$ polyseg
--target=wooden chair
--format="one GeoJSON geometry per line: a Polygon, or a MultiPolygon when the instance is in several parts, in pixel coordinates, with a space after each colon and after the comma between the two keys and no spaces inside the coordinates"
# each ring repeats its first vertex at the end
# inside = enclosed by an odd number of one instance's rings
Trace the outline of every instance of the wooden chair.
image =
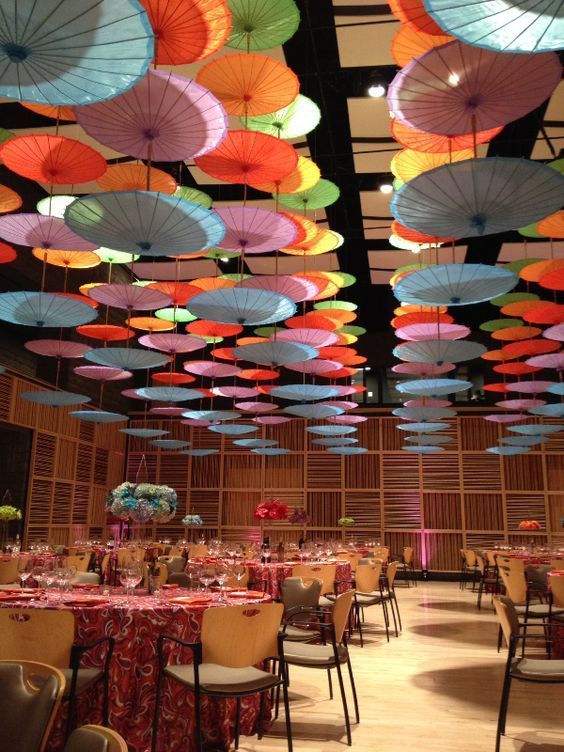
{"type": "Polygon", "coordinates": [[[462,590],[466,589],[468,575],[470,575],[472,584],[472,591],[475,591],[476,584],[478,577],[478,569],[476,553],[470,549],[460,549],[462,560],[461,576],[460,589],[462,590]]]}
{"type": "Polygon", "coordinates": [[[118,568],[120,568],[128,561],[132,559],[139,562],[145,562],[146,553],[145,549],[141,548],[131,547],[127,547],[118,549],[117,554],[117,560],[118,568]]]}
{"type": "Polygon", "coordinates": [[[417,585],[417,581],[415,577],[414,562],[414,549],[411,547],[404,547],[402,551],[401,559],[398,564],[398,570],[404,573],[404,579],[407,583],[407,587],[410,588],[410,582],[412,582],[415,588],[417,585]]]}
{"type": "Polygon", "coordinates": [[[11,584],[19,581],[19,562],[18,557],[14,556],[8,559],[0,560],[0,584],[11,584]]]}
{"type": "Polygon", "coordinates": [[[369,554],[375,559],[381,560],[384,564],[388,562],[390,551],[389,547],[385,546],[378,546],[369,549],[369,554]]]}
{"type": "Polygon", "coordinates": [[[279,630],[283,612],[283,604],[268,603],[236,606],[225,608],[208,608],[202,616],[201,642],[189,643],[173,636],[163,635],[158,638],[159,667],[152,741],[152,752],[157,749],[157,741],[160,699],[163,679],[176,681],[194,692],[194,707],[196,730],[195,746],[198,752],[202,751],[201,706],[201,695],[208,695],[218,698],[236,698],[237,708],[235,731],[235,748],[238,749],[239,735],[240,701],[243,696],[260,693],[261,699],[258,722],[258,736],[262,739],[263,732],[262,728],[265,702],[265,693],[282,685],[284,698],[288,752],[292,752],[292,737],[287,690],[287,679],[279,630]],[[166,643],[192,651],[193,664],[169,664],[170,652],[165,658],[164,647],[166,643]],[[278,675],[255,667],[259,664],[265,665],[272,659],[279,661],[278,675]]]}
{"type": "MultiPolygon", "coordinates": [[[[525,657],[517,658],[517,649],[520,641],[525,645],[527,639],[533,636],[522,632],[522,628],[515,608],[508,598],[495,595],[494,600],[494,605],[504,637],[509,647],[502,692],[497,727],[495,752],[500,752],[501,736],[505,736],[506,721],[512,680],[531,682],[541,684],[564,684],[564,660],[545,660],[525,657]]],[[[561,624],[546,625],[547,629],[553,626],[563,626],[561,624]]],[[[522,653],[524,657],[524,646],[522,653]]]]}
{"type": "Polygon", "coordinates": [[[285,620],[293,618],[294,624],[286,627],[284,631],[285,639],[290,640],[310,641],[318,636],[317,632],[304,629],[299,626],[300,621],[307,623],[310,619],[309,611],[318,609],[320,596],[322,589],[322,580],[308,578],[307,582],[301,577],[292,576],[283,580],[280,584],[281,599],[284,606],[284,616],[285,620]]]}
{"type": "Polygon", "coordinates": [[[0,610],[0,660],[26,660],[45,662],[59,669],[67,681],[63,700],[68,703],[67,736],[72,727],[76,702],[76,696],[97,682],[103,682],[103,723],[107,726],[109,701],[108,688],[109,666],[115,640],[109,637],[104,637],[87,645],[74,645],[75,623],[73,612],[66,610],[52,610],[5,608],[0,610]],[[80,661],[84,654],[104,643],[108,644],[103,668],[80,668],[80,661]]]}
{"type": "Polygon", "coordinates": [[[351,567],[351,571],[354,573],[359,562],[361,558],[363,558],[362,554],[360,554],[349,552],[340,552],[336,555],[338,559],[349,562],[351,567]]]}
{"type": "Polygon", "coordinates": [[[477,606],[478,610],[481,610],[481,605],[484,592],[490,592],[494,594],[499,592],[499,579],[496,567],[490,566],[486,558],[479,553],[476,553],[479,574],[479,578],[477,602],[477,606]]]}
{"type": "Polygon", "coordinates": [[[65,558],[63,563],[65,567],[69,567],[74,566],[78,572],[87,572],[89,571],[92,558],[92,553],[83,553],[85,554],[70,555],[65,558]]]}
{"type": "MultiPolygon", "coordinates": [[[[385,596],[385,582],[382,578],[382,561],[376,561],[372,563],[359,563],[355,573],[355,590],[354,605],[361,646],[362,648],[364,643],[362,628],[362,623],[364,615],[364,609],[373,606],[381,606],[382,608],[387,641],[389,642],[389,632],[390,622],[388,610],[390,599],[385,596]]],[[[393,614],[396,636],[398,636],[397,625],[395,621],[395,614],[393,614]]]]}
{"type": "Polygon", "coordinates": [[[159,564],[163,564],[167,567],[168,574],[183,572],[186,567],[186,561],[183,556],[159,556],[157,560],[159,564]]]}
{"type": "Polygon", "coordinates": [[[65,687],[65,678],[59,670],[46,664],[32,661],[0,660],[0,694],[2,698],[2,712],[0,716],[0,736],[2,748],[8,752],[43,752],[54,720],[61,703],[65,687]]]}
{"type": "Polygon", "coordinates": [[[121,735],[111,729],[102,726],[94,725],[85,725],[73,731],[65,745],[64,752],[128,752],[127,744],[121,735]]]}
{"type": "MultiPolygon", "coordinates": [[[[336,566],[332,564],[308,564],[306,565],[296,565],[292,567],[292,577],[299,577],[305,580],[318,579],[321,583],[321,596],[335,594],[335,588],[336,566]]],[[[333,606],[333,602],[324,605],[333,606]]]]}
{"type": "MultiPolygon", "coordinates": [[[[345,719],[346,732],[348,746],[352,744],[350,720],[341,666],[347,665],[354,703],[356,723],[360,722],[357,694],[346,639],[346,631],[355,591],[349,590],[337,596],[334,607],[331,613],[332,619],[328,623],[325,619],[326,612],[318,610],[302,609],[302,613],[296,613],[284,626],[283,631],[296,623],[303,624],[301,620],[303,613],[309,613],[310,619],[307,625],[309,629],[316,630],[320,644],[298,641],[283,641],[284,660],[287,665],[326,670],[330,679],[332,669],[336,670],[339,684],[345,719]]],[[[331,680],[329,686],[331,699],[333,698],[332,685],[331,680]]]]}
{"type": "Polygon", "coordinates": [[[549,575],[550,593],[550,597],[554,607],[564,607],[564,576],[557,575],[553,576],[549,575]]]}
{"type": "Polygon", "coordinates": [[[190,559],[208,556],[208,546],[205,544],[191,544],[188,548],[188,559],[190,559]]]}
{"type": "Polygon", "coordinates": [[[564,559],[560,558],[551,559],[550,566],[551,569],[564,570],[564,559]]]}

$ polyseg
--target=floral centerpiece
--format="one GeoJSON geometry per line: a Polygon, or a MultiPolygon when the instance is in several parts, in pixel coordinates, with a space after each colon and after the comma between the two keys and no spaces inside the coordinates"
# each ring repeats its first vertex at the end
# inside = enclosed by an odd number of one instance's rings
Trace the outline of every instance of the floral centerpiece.
{"type": "Polygon", "coordinates": [[[203,526],[204,522],[201,516],[196,514],[187,514],[182,520],[182,525],[189,527],[196,526],[203,526]]]}
{"type": "Polygon", "coordinates": [[[264,500],[256,508],[254,514],[255,518],[262,521],[267,520],[284,520],[288,519],[289,509],[288,505],[282,502],[277,498],[264,500]]]}
{"type": "Polygon", "coordinates": [[[355,526],[355,522],[354,518],[345,516],[340,518],[337,521],[337,525],[341,527],[355,526]]]}
{"type": "Polygon", "coordinates": [[[294,525],[306,525],[311,523],[312,519],[310,515],[302,508],[296,508],[289,514],[288,518],[288,522],[294,525]]]}
{"type": "Polygon", "coordinates": [[[106,505],[106,510],[116,517],[123,520],[130,519],[138,523],[144,523],[154,520],[160,522],[167,522],[174,516],[177,505],[177,495],[175,490],[165,485],[158,485],[144,482],[134,483],[126,481],[115,488],[109,494],[106,505]]]}
{"type": "Polygon", "coordinates": [[[11,505],[0,505],[0,521],[5,522],[22,519],[22,512],[17,508],[11,505]]]}
{"type": "Polygon", "coordinates": [[[541,530],[542,528],[541,524],[535,520],[524,520],[519,523],[518,530],[532,531],[541,530]]]}

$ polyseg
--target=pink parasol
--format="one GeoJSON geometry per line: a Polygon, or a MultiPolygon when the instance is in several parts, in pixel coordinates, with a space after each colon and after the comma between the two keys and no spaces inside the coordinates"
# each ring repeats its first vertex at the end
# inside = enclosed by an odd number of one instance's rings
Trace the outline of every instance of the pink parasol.
{"type": "Polygon", "coordinates": [[[260,391],[255,387],[225,386],[218,386],[212,388],[211,392],[215,395],[231,398],[241,398],[241,399],[254,397],[259,395],[260,391]]]}
{"type": "Polygon", "coordinates": [[[101,143],[123,153],[137,158],[168,162],[182,160],[205,154],[218,146],[227,133],[227,118],[222,105],[210,91],[196,82],[173,73],[157,70],[149,70],[145,77],[129,90],[113,99],[74,109],[77,120],[87,133],[101,143]]]}
{"type": "Polygon", "coordinates": [[[49,250],[66,250],[90,252],[95,250],[99,246],[82,238],[69,229],[61,218],[31,213],[19,213],[0,217],[0,237],[16,244],[49,250]]]}
{"type": "Polygon", "coordinates": [[[411,341],[433,339],[456,340],[466,337],[470,334],[470,330],[467,326],[445,323],[441,323],[438,325],[435,323],[418,323],[395,329],[395,334],[398,338],[411,341]]]}
{"type": "MultiPolygon", "coordinates": [[[[268,290],[276,292],[289,298],[295,302],[300,302],[312,299],[318,294],[319,288],[313,281],[303,278],[299,278],[286,275],[263,275],[259,276],[253,276],[241,281],[237,286],[247,288],[254,288],[268,290]]],[[[298,340],[294,339],[292,341],[296,342],[298,340]]]]}
{"type": "Polygon", "coordinates": [[[445,374],[455,369],[455,364],[449,363],[445,363],[439,366],[431,363],[421,363],[403,362],[392,367],[392,371],[396,373],[422,376],[426,378],[445,374]]]}
{"type": "Polygon", "coordinates": [[[531,408],[538,407],[546,404],[546,401],[537,399],[508,399],[494,403],[499,407],[514,410],[527,410],[531,408]]]}
{"type": "Polygon", "coordinates": [[[179,417],[186,411],[186,407],[162,406],[157,407],[152,407],[149,411],[150,413],[166,417],[179,417]]]}
{"type": "Polygon", "coordinates": [[[564,324],[558,324],[547,329],[543,332],[543,336],[551,340],[559,341],[560,342],[564,341],[564,324]]]}
{"type": "Polygon", "coordinates": [[[426,398],[424,399],[416,399],[408,400],[403,403],[405,407],[436,407],[440,408],[445,407],[449,407],[453,404],[451,401],[444,399],[437,399],[426,398]]]}
{"type": "Polygon", "coordinates": [[[143,287],[131,284],[104,284],[92,288],[89,292],[89,296],[100,303],[113,307],[125,309],[129,311],[136,310],[153,310],[168,306],[171,302],[171,298],[160,291],[147,287],[143,287]]]}
{"type": "Polygon", "coordinates": [[[534,356],[525,361],[528,366],[546,368],[560,370],[564,370],[564,352],[560,352],[554,353],[534,356]]]}
{"type": "Polygon", "coordinates": [[[276,403],[269,403],[258,401],[249,401],[247,402],[236,402],[234,406],[239,409],[245,412],[262,413],[266,413],[271,412],[275,410],[279,407],[276,403]]]}
{"type": "Polygon", "coordinates": [[[133,374],[129,371],[118,368],[105,366],[89,365],[87,366],[78,366],[73,370],[77,375],[103,382],[123,380],[131,378],[133,374]]]}
{"type": "Polygon", "coordinates": [[[291,418],[284,416],[278,415],[273,416],[259,416],[252,418],[252,421],[260,424],[267,425],[277,425],[281,424],[286,423],[292,420],[291,418]]]}
{"type": "Polygon", "coordinates": [[[215,212],[226,226],[226,234],[218,245],[221,249],[249,254],[255,254],[266,253],[291,244],[297,235],[297,228],[294,222],[282,215],[268,210],[250,206],[238,206],[219,207],[215,212]]]}
{"type": "Polygon", "coordinates": [[[129,399],[135,399],[147,402],[150,401],[149,398],[139,395],[136,388],[131,388],[121,391],[121,395],[129,399]]]}
{"type": "Polygon", "coordinates": [[[513,414],[497,413],[484,416],[485,420],[492,422],[503,424],[509,424],[513,423],[520,422],[529,418],[530,416],[523,414],[513,414]]]}
{"type": "Polygon", "coordinates": [[[271,335],[270,339],[276,341],[282,341],[295,342],[311,346],[317,348],[332,345],[339,341],[339,336],[333,332],[314,328],[296,328],[292,329],[282,329],[271,335]]]}
{"type": "Polygon", "coordinates": [[[223,378],[237,375],[241,370],[239,367],[223,363],[219,363],[211,361],[205,361],[187,361],[183,363],[183,369],[193,374],[210,378],[223,378]]]}
{"type": "Polygon", "coordinates": [[[351,425],[367,421],[367,417],[358,415],[342,414],[344,415],[330,416],[326,419],[330,422],[342,425],[351,425]]]}
{"type": "Polygon", "coordinates": [[[218,425],[221,421],[210,421],[202,419],[195,419],[184,419],[180,420],[180,424],[189,426],[200,427],[208,427],[214,425],[218,425]]]}
{"type": "Polygon", "coordinates": [[[406,65],[395,77],[388,90],[389,108],[397,122],[426,132],[451,136],[473,133],[509,123],[532,111],[549,97],[561,79],[562,67],[557,55],[551,52],[525,56],[519,54],[501,53],[468,46],[458,41],[453,41],[422,55],[406,65]]]}
{"type": "Polygon", "coordinates": [[[336,391],[336,394],[333,396],[347,396],[357,394],[361,391],[365,391],[365,388],[361,388],[350,385],[340,385],[334,384],[330,387],[336,391]]]}
{"type": "Polygon", "coordinates": [[[327,405],[335,407],[340,408],[346,411],[358,408],[359,407],[359,403],[353,401],[339,400],[328,400],[317,404],[327,405]]]}
{"type": "Polygon", "coordinates": [[[534,381],[533,379],[528,381],[522,381],[506,384],[507,391],[513,391],[526,394],[538,394],[547,391],[549,387],[553,386],[558,382],[545,380],[544,381],[540,380],[534,381]]]}
{"type": "Polygon", "coordinates": [[[284,364],[287,369],[301,373],[319,375],[337,370],[343,365],[337,361],[326,360],[322,359],[312,359],[300,362],[284,364]]]}
{"type": "Polygon", "coordinates": [[[92,348],[87,345],[75,342],[52,339],[40,339],[36,340],[31,340],[24,343],[25,348],[39,355],[58,358],[80,358],[86,352],[92,348]]]}
{"type": "Polygon", "coordinates": [[[198,337],[173,332],[168,333],[157,333],[145,335],[139,338],[140,345],[171,354],[190,352],[199,349],[206,347],[206,341],[198,337]]]}

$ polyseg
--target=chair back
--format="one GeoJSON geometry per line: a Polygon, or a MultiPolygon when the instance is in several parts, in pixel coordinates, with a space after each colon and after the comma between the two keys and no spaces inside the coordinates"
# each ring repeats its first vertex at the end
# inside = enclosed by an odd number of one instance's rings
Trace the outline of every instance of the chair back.
{"type": "Polygon", "coordinates": [[[527,585],[524,570],[520,572],[518,568],[505,567],[501,565],[499,567],[499,573],[506,591],[508,598],[516,605],[521,605],[525,603],[527,598],[527,585]]]}
{"type": "Polygon", "coordinates": [[[471,568],[475,567],[477,563],[477,559],[476,554],[473,550],[469,549],[460,549],[465,562],[466,566],[471,568]]]}
{"type": "Polygon", "coordinates": [[[371,593],[379,589],[379,582],[382,569],[382,561],[378,561],[374,563],[359,564],[356,569],[355,575],[356,591],[362,593],[371,593]]]}
{"type": "Polygon", "coordinates": [[[182,572],[183,573],[173,573],[169,575],[167,584],[176,584],[183,588],[189,588],[191,585],[191,581],[186,573],[182,572]]]}
{"type": "MultiPolygon", "coordinates": [[[[317,608],[322,588],[322,584],[321,580],[313,579],[307,584],[300,576],[293,576],[283,580],[280,584],[281,599],[284,606],[284,611],[285,615],[293,609],[298,607],[317,608]]],[[[307,614],[297,614],[295,619],[305,621],[309,618],[307,614]]]]}
{"type": "Polygon", "coordinates": [[[122,567],[125,563],[131,560],[142,562],[145,560],[145,549],[134,547],[118,548],[117,555],[118,566],[122,567]]]}
{"type": "Polygon", "coordinates": [[[487,550],[483,553],[485,553],[487,560],[489,566],[494,567],[497,565],[497,552],[494,550],[487,550]]]}
{"type": "Polygon", "coordinates": [[[334,593],[336,570],[336,565],[328,564],[309,564],[307,565],[296,565],[292,567],[292,577],[299,577],[305,579],[316,579],[321,581],[321,594],[334,593]]]}
{"type": "Polygon", "coordinates": [[[349,562],[351,567],[351,571],[354,573],[356,570],[358,563],[362,557],[362,554],[360,554],[349,552],[340,552],[336,555],[338,559],[349,562]]]}
{"type": "Polygon", "coordinates": [[[65,678],[59,670],[46,664],[28,661],[12,661],[0,661],[0,695],[2,699],[2,713],[0,717],[0,737],[2,741],[2,748],[11,752],[43,752],[53,722],[61,702],[65,686],[65,678]]]}
{"type": "Polygon", "coordinates": [[[368,549],[375,559],[379,559],[385,563],[388,561],[390,548],[386,546],[379,546],[368,549]]]}
{"type": "Polygon", "coordinates": [[[564,607],[564,576],[558,575],[553,576],[548,574],[550,588],[552,595],[554,605],[560,607],[564,607]]]}
{"type": "Polygon", "coordinates": [[[64,752],[128,752],[128,748],[126,743],[122,736],[112,729],[101,726],[93,725],[86,725],[73,731],[65,745],[64,752]]]}
{"type": "Polygon", "coordinates": [[[188,547],[188,558],[191,559],[201,557],[207,557],[209,552],[207,544],[193,544],[188,547]]]}
{"type": "Polygon", "coordinates": [[[68,567],[74,566],[78,572],[87,572],[89,568],[91,559],[91,553],[84,553],[82,554],[70,555],[66,557],[65,562],[65,566],[68,567]]]}
{"type": "Polygon", "coordinates": [[[245,571],[242,578],[238,579],[233,575],[228,577],[225,583],[226,587],[240,589],[247,588],[250,578],[250,574],[249,567],[245,567],[245,571]]]}
{"type": "Polygon", "coordinates": [[[512,635],[518,635],[520,627],[518,616],[513,603],[509,598],[503,596],[495,595],[493,599],[495,610],[503,633],[507,644],[509,646],[512,635]]]}
{"type": "Polygon", "coordinates": [[[209,608],[204,613],[202,622],[201,639],[203,650],[203,662],[214,663],[225,667],[238,668],[253,666],[268,658],[278,656],[278,634],[284,609],[281,603],[239,605],[226,608],[209,608]]]}
{"type": "Polygon", "coordinates": [[[100,575],[94,572],[78,572],[74,578],[70,581],[74,584],[100,584],[100,575]]]}
{"type": "Polygon", "coordinates": [[[168,550],[164,552],[167,555],[173,557],[178,556],[182,556],[182,550],[179,546],[173,545],[175,546],[168,547],[168,550]]]}
{"type": "Polygon", "coordinates": [[[564,570],[564,559],[560,558],[556,558],[551,560],[550,565],[551,569],[564,570]]]}
{"type": "Polygon", "coordinates": [[[497,566],[524,574],[525,570],[525,560],[517,558],[511,556],[499,555],[499,553],[496,557],[497,566]]]}
{"type": "Polygon", "coordinates": [[[477,565],[481,575],[484,576],[486,572],[487,565],[487,561],[481,553],[477,553],[476,555],[476,559],[477,565]]]}
{"type": "Polygon", "coordinates": [[[71,649],[74,641],[75,627],[74,615],[71,611],[57,610],[0,608],[0,660],[24,660],[45,663],[58,668],[69,668],[71,649]]]}
{"type": "Polygon", "coordinates": [[[397,570],[399,563],[398,561],[394,561],[387,565],[386,575],[387,583],[390,590],[394,589],[394,583],[397,572],[397,570]]]}
{"type": "Polygon", "coordinates": [[[413,563],[414,555],[414,549],[411,547],[404,547],[402,553],[402,563],[409,565],[413,563]]]}
{"type": "Polygon", "coordinates": [[[186,562],[183,556],[160,556],[158,558],[158,562],[166,566],[169,574],[183,572],[186,566],[186,562]]]}
{"type": "Polygon", "coordinates": [[[350,611],[352,606],[354,594],[354,590],[349,590],[337,596],[332,613],[332,617],[335,631],[335,638],[337,643],[342,642],[345,629],[349,620],[350,611]]]}
{"type": "Polygon", "coordinates": [[[0,584],[8,584],[16,582],[18,579],[19,562],[18,557],[14,556],[8,559],[0,560],[0,584]]]}

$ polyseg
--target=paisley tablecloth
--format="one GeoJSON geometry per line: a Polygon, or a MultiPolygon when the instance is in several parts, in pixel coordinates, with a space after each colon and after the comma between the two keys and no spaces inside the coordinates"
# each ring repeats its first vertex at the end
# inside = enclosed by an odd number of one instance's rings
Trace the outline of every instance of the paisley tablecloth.
{"type": "MultiPolygon", "coordinates": [[[[205,608],[217,605],[218,594],[212,594],[210,604],[185,606],[147,596],[134,596],[131,604],[123,604],[123,596],[111,595],[104,604],[72,606],[76,621],[76,643],[89,644],[104,636],[114,637],[115,645],[110,670],[110,726],[126,738],[130,752],[150,752],[157,672],[157,638],[164,634],[175,636],[187,641],[198,641],[205,608]]],[[[194,719],[193,696],[178,683],[165,680],[159,723],[157,752],[183,752],[194,749],[194,719]]],[[[206,749],[227,750],[233,737],[235,718],[235,701],[202,698],[202,727],[206,749]]],[[[77,724],[101,723],[101,692],[99,686],[85,693],[77,708],[77,724]]],[[[241,734],[254,734],[259,708],[259,695],[242,699],[241,716],[241,734]]],[[[48,752],[59,752],[63,749],[64,707],[56,723],[47,748],[48,752]]],[[[85,656],[82,666],[100,667],[103,657],[101,653],[85,656]]],[[[15,607],[70,608],[52,600],[48,605],[10,604],[15,607]]],[[[257,601],[231,598],[229,604],[257,603],[257,601]]],[[[175,590],[173,595],[202,596],[194,592],[175,590]]],[[[189,663],[191,654],[187,650],[181,660],[189,663]]]]}
{"type": "MultiPolygon", "coordinates": [[[[292,570],[294,566],[298,566],[300,562],[272,562],[267,564],[248,563],[250,580],[255,583],[254,589],[262,589],[276,599],[280,598],[280,583],[285,579],[292,576],[292,570]]],[[[349,562],[335,562],[336,572],[335,579],[339,581],[347,581],[351,579],[351,568],[349,562]]],[[[309,564],[309,566],[315,567],[315,564],[309,564]]],[[[344,589],[348,589],[345,585],[344,589]]]]}

